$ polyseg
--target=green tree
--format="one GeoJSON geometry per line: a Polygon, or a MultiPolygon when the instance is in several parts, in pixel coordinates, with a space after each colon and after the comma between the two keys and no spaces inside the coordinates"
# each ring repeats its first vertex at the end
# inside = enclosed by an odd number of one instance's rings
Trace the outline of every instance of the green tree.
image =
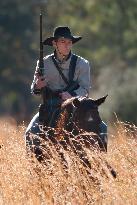
{"type": "MultiPolygon", "coordinates": [[[[0,69],[1,73],[0,78],[1,85],[0,88],[1,99],[0,104],[0,113],[6,113],[14,115],[17,115],[17,118],[24,119],[30,117],[36,108],[38,102],[37,98],[31,97],[30,92],[30,86],[35,68],[36,61],[39,55],[39,17],[40,7],[42,8],[43,14],[43,37],[45,38],[50,35],[52,35],[53,27],[60,25],[67,25],[71,27],[74,34],[83,36],[82,41],[75,45],[74,50],[76,52],[89,60],[93,66],[92,74],[93,83],[91,92],[91,96],[98,96],[109,92],[109,94],[113,100],[109,101],[103,115],[106,117],[113,118],[111,112],[118,112],[119,116],[125,120],[136,121],[133,115],[135,108],[136,100],[135,96],[136,92],[135,85],[136,85],[137,61],[137,37],[136,33],[137,29],[136,25],[137,23],[137,0],[110,0],[85,0],[70,0],[66,1],[62,0],[52,0],[48,1],[44,0],[40,1],[34,0],[29,1],[25,0],[23,2],[20,0],[3,0],[0,4],[0,33],[1,37],[0,52],[0,69]],[[126,100],[128,96],[128,92],[130,92],[130,98],[126,100]],[[123,106],[121,110],[121,105],[123,106]]],[[[44,51],[45,55],[52,51],[52,48],[44,47],[44,51]]]]}

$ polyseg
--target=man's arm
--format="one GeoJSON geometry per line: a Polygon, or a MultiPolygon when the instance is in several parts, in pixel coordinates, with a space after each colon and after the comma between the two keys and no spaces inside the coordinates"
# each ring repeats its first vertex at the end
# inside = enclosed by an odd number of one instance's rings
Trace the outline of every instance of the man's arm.
{"type": "Polygon", "coordinates": [[[31,86],[31,93],[36,95],[40,95],[41,93],[41,89],[47,85],[46,81],[44,76],[40,76],[39,73],[39,69],[38,64],[39,66],[39,61],[37,61],[37,64],[36,69],[34,74],[34,78],[32,83],[31,86]]]}

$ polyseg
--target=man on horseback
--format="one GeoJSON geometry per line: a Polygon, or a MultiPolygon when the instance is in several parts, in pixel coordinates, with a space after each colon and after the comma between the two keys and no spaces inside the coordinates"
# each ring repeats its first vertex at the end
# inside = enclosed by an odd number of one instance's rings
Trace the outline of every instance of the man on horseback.
{"type": "MultiPolygon", "coordinates": [[[[70,98],[75,97],[88,97],[89,93],[90,85],[90,67],[89,62],[85,59],[72,53],[72,48],[75,43],[79,41],[83,37],[77,36],[73,36],[69,28],[62,26],[55,28],[53,35],[45,40],[43,43],[44,45],[53,46],[54,50],[54,54],[48,55],[43,58],[44,62],[44,66],[43,71],[44,75],[42,77],[39,73],[39,60],[37,63],[36,70],[34,75],[34,79],[31,86],[31,90],[33,94],[38,95],[44,95],[44,105],[40,106],[39,113],[36,114],[28,126],[27,131],[35,134],[40,132],[38,125],[42,122],[45,122],[46,125],[53,127],[55,126],[55,121],[50,119],[54,118],[53,117],[57,118],[58,114],[57,109],[62,102],[70,98]]],[[[102,138],[106,137],[107,127],[103,121],[100,125],[100,135],[102,138]]]]}
{"type": "Polygon", "coordinates": [[[77,61],[73,80],[78,82],[79,86],[75,91],[63,91],[66,87],[66,83],[62,78],[56,67],[56,63],[61,68],[62,72],[69,81],[69,68],[71,60],[73,55],[71,51],[73,44],[79,41],[82,38],[79,36],[72,36],[72,35],[69,28],[67,27],[57,27],[54,32],[54,36],[48,38],[44,41],[44,45],[53,46],[55,50],[53,54],[49,55],[44,58],[44,72],[45,76],[44,78],[39,76],[38,69],[38,62],[37,65],[36,70],[31,88],[33,93],[35,94],[39,94],[41,89],[42,88],[46,86],[50,87],[53,91],[62,90],[62,92],[60,92],[61,100],[65,100],[72,97],[73,96],[87,96],[89,92],[90,84],[90,69],[89,62],[83,58],[79,56],[77,59],[77,61]]]}

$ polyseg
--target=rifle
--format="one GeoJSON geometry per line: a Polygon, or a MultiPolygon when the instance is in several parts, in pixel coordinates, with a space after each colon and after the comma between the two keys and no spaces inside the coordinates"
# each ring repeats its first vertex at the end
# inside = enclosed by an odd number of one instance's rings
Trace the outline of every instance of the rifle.
{"type": "Polygon", "coordinates": [[[43,54],[43,47],[42,34],[42,15],[40,12],[40,47],[39,60],[39,75],[42,76],[44,75],[43,71],[44,67],[43,54]]]}
{"type": "MultiPolygon", "coordinates": [[[[40,13],[40,46],[39,61],[39,68],[38,72],[41,77],[44,76],[44,67],[43,52],[43,48],[42,33],[42,13],[40,13]]],[[[46,87],[45,87],[41,89],[42,101],[43,99],[43,103],[44,105],[46,101],[45,96],[46,91],[46,87]]]]}

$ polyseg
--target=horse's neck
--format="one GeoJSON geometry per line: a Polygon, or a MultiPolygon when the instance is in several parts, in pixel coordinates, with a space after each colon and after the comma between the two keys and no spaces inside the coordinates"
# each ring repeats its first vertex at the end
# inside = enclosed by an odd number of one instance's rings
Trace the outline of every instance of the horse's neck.
{"type": "Polygon", "coordinates": [[[60,113],[60,116],[57,122],[56,127],[57,128],[63,128],[61,129],[65,128],[66,124],[66,120],[68,119],[68,113],[66,109],[64,110],[60,113]]]}
{"type": "Polygon", "coordinates": [[[56,127],[68,130],[68,131],[72,131],[70,130],[71,124],[70,126],[72,119],[71,120],[73,113],[73,107],[70,103],[69,105],[62,109],[61,114],[60,112],[60,116],[56,125],[56,127]]]}

